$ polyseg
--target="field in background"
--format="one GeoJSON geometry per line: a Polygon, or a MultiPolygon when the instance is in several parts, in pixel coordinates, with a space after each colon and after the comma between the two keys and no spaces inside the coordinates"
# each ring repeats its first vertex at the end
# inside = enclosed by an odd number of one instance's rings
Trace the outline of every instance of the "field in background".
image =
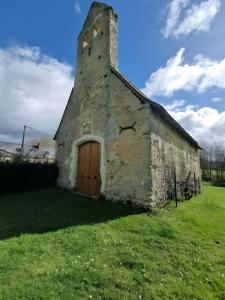
{"type": "Polygon", "coordinates": [[[154,215],[150,215],[126,206],[96,201],[68,192],[56,189],[50,189],[33,192],[20,193],[0,196],[0,299],[156,299],[225,299],[225,188],[203,186],[203,194],[189,201],[180,203],[176,209],[174,202],[154,215]]]}

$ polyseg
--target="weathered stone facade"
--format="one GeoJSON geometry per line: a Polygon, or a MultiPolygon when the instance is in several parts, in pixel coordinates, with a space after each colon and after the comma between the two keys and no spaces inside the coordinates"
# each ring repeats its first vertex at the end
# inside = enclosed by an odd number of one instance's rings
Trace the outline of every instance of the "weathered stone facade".
{"type": "Polygon", "coordinates": [[[153,207],[173,198],[182,191],[182,186],[194,182],[195,191],[200,191],[200,178],[199,149],[198,145],[172,118],[160,105],[148,99],[123,76],[118,72],[117,49],[117,16],[111,7],[94,1],[78,39],[76,78],[74,86],[55,137],[57,144],[57,163],[59,167],[58,185],[70,189],[76,189],[76,182],[78,159],[78,150],[80,145],[89,141],[97,141],[101,146],[101,163],[100,168],[102,185],[101,193],[107,200],[129,202],[146,207],[153,207]]]}

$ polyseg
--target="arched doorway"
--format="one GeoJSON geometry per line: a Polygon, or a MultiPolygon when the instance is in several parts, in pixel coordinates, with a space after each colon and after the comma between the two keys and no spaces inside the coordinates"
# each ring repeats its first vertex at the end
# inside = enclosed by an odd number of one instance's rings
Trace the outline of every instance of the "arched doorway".
{"type": "Polygon", "coordinates": [[[101,148],[99,143],[92,141],[80,145],[78,152],[78,164],[76,184],[76,191],[80,193],[95,197],[99,197],[100,195],[101,183],[102,185],[100,171],[101,152],[101,148]]]}

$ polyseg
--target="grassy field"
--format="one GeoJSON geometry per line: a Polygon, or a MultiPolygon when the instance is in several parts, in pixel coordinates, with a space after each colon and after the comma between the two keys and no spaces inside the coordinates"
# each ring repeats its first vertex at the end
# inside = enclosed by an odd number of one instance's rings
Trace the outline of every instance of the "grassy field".
{"type": "Polygon", "coordinates": [[[131,208],[104,202],[99,202],[78,196],[69,192],[53,189],[1,196],[0,201],[0,299],[153,299],[225,299],[225,189],[205,186],[202,195],[189,201],[180,203],[177,209],[173,203],[161,210],[155,215],[149,215],[131,208]]]}

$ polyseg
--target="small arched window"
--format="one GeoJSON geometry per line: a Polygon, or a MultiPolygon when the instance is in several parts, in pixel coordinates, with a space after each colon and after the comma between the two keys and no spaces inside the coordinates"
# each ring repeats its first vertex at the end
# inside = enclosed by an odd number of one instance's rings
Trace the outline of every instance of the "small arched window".
{"type": "Polygon", "coordinates": [[[100,22],[101,21],[97,20],[94,25],[93,31],[93,35],[94,39],[101,31],[101,27],[100,22]]]}
{"type": "Polygon", "coordinates": [[[86,31],[83,36],[83,39],[82,44],[83,48],[86,48],[88,45],[88,31],[86,31]]]}

